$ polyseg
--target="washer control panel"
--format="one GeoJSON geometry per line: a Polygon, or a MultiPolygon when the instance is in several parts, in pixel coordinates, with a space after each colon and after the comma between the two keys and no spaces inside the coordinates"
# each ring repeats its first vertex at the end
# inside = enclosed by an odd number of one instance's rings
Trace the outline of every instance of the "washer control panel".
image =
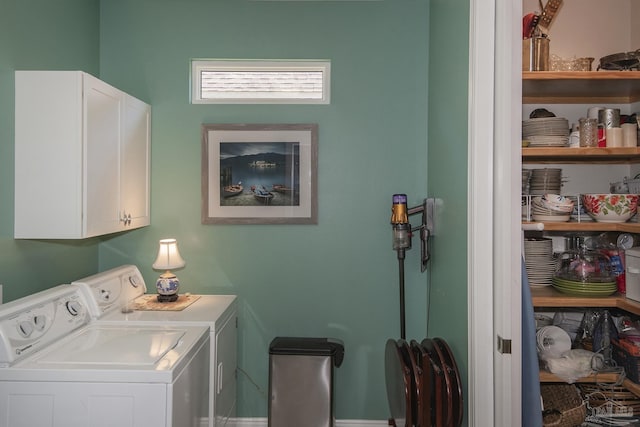
{"type": "Polygon", "coordinates": [[[85,294],[89,303],[91,316],[95,319],[99,318],[113,310],[120,310],[124,307],[129,305],[134,299],[142,295],[146,292],[146,286],[143,278],[138,268],[134,265],[125,265],[74,281],[72,285],[79,286],[85,294]]]}
{"type": "Polygon", "coordinates": [[[10,366],[31,354],[61,339],[80,327],[89,323],[91,319],[84,297],[77,287],[69,285],[60,285],[53,288],[31,295],[22,298],[0,306],[0,367],[10,366]]]}

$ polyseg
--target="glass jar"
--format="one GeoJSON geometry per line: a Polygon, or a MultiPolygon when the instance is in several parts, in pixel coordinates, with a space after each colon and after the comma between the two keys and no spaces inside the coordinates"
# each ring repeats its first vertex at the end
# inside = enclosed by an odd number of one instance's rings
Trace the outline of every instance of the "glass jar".
{"type": "Polygon", "coordinates": [[[580,147],[598,147],[598,123],[597,119],[589,118],[579,118],[579,139],[580,147]]]}

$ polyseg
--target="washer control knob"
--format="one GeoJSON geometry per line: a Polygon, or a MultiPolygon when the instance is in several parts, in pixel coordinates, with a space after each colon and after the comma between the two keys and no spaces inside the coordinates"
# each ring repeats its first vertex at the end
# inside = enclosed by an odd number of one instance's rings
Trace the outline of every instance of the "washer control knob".
{"type": "Polygon", "coordinates": [[[19,322],[18,327],[17,329],[21,336],[25,337],[25,338],[30,336],[34,329],[33,323],[29,321],[24,320],[24,321],[19,322]]]}
{"type": "Polygon", "coordinates": [[[130,275],[128,281],[129,279],[129,283],[135,288],[137,288],[139,285],[138,277],[135,275],[130,275]]]}
{"type": "Polygon", "coordinates": [[[82,308],[81,304],[77,301],[69,301],[66,303],[66,307],[68,311],[72,316],[76,316],[80,313],[82,308]]]}
{"type": "Polygon", "coordinates": [[[47,322],[47,319],[45,315],[36,315],[33,320],[35,327],[38,331],[40,331],[44,330],[47,322]]]}

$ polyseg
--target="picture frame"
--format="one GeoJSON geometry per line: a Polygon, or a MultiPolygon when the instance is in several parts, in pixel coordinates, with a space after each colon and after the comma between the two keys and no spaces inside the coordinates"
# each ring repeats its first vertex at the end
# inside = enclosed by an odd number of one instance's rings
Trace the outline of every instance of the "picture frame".
{"type": "Polygon", "coordinates": [[[202,224],[317,224],[317,184],[318,124],[202,124],[202,224]]]}

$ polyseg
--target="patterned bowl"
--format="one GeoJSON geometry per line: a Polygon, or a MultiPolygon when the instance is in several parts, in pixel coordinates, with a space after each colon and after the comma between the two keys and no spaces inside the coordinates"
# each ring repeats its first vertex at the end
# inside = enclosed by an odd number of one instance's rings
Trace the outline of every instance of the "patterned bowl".
{"type": "Polygon", "coordinates": [[[582,202],[586,211],[594,220],[598,222],[619,223],[628,221],[637,212],[638,198],[638,194],[582,194],[582,202]]]}

